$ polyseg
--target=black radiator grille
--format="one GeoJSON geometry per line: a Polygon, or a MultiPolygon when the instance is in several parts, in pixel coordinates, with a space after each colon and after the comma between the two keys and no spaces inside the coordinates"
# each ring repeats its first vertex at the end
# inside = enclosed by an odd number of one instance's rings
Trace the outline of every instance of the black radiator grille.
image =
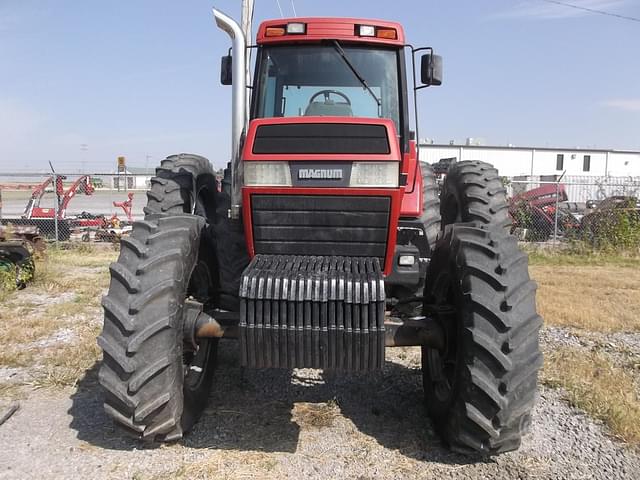
{"type": "Polygon", "coordinates": [[[255,154],[296,154],[300,153],[319,154],[388,154],[390,149],[387,131],[384,125],[343,124],[323,123],[299,124],[293,123],[291,124],[263,125],[258,127],[252,151],[255,154]]]}
{"type": "Polygon", "coordinates": [[[377,257],[383,265],[386,251],[391,201],[389,197],[306,195],[256,195],[251,198],[254,247],[257,254],[302,255],[334,255],[358,257],[377,257]]]}

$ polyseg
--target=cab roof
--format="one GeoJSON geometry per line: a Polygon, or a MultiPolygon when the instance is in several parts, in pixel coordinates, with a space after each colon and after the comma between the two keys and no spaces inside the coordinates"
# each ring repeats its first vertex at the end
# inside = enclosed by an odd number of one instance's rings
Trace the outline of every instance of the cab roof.
{"type": "Polygon", "coordinates": [[[312,42],[318,42],[324,40],[338,40],[344,42],[364,43],[368,44],[401,46],[405,44],[404,32],[400,23],[373,19],[347,18],[305,17],[268,20],[261,23],[258,29],[256,40],[258,45],[283,43],[312,42]],[[358,34],[360,25],[375,27],[376,32],[380,29],[392,29],[396,31],[396,38],[380,38],[376,36],[362,36],[358,34]],[[305,23],[304,33],[287,33],[287,27],[288,23],[305,23]],[[277,36],[267,36],[268,27],[284,28],[284,34],[277,36]]]}

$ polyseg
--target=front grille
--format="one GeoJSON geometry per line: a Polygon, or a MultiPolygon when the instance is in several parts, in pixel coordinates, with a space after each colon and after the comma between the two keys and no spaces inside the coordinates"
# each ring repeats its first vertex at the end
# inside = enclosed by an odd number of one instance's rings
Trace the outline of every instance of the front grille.
{"type": "Polygon", "coordinates": [[[256,254],[299,255],[331,255],[361,257],[377,257],[384,264],[388,233],[391,201],[389,197],[309,195],[274,195],[254,194],[251,199],[254,248],[256,254]]]}
{"type": "Polygon", "coordinates": [[[314,154],[389,154],[390,150],[388,135],[385,125],[375,125],[343,123],[339,124],[329,123],[293,123],[287,124],[262,125],[258,127],[252,151],[255,154],[299,154],[303,153],[314,154]]]}

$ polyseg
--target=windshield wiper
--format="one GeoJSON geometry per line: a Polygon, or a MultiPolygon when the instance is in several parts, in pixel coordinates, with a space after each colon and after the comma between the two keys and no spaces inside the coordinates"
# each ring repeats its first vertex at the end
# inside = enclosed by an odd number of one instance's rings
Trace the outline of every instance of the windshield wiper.
{"type": "Polygon", "coordinates": [[[379,110],[381,107],[381,102],[369,86],[366,81],[359,73],[348,58],[340,44],[337,40],[333,40],[333,45],[335,49],[353,73],[363,86],[370,94],[374,98],[379,110]]]}

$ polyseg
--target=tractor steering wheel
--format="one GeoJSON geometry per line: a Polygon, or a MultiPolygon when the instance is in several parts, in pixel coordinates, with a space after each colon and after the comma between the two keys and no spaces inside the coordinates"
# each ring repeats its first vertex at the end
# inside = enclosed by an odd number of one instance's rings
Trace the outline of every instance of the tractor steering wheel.
{"type": "Polygon", "coordinates": [[[327,103],[331,94],[333,94],[341,97],[345,100],[348,105],[352,105],[350,99],[343,93],[339,91],[335,90],[325,89],[327,90],[322,90],[317,92],[310,97],[309,104],[313,103],[316,97],[321,96],[319,95],[324,95],[324,99],[325,103],[327,103]]]}

